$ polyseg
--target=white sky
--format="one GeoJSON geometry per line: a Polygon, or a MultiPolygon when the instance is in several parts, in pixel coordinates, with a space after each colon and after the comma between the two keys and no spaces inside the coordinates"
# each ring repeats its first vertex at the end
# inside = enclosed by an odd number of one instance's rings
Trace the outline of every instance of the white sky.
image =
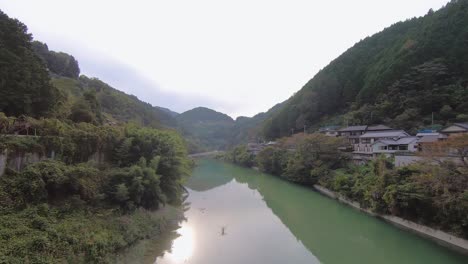
{"type": "Polygon", "coordinates": [[[268,0],[186,0],[147,1],[89,0],[72,1],[60,0],[0,0],[0,8],[11,17],[17,18],[26,24],[36,39],[47,43],[50,49],[70,53],[78,59],[83,74],[103,80],[120,90],[136,95],[142,100],[180,112],[199,106],[206,106],[235,117],[241,115],[251,116],[287,99],[332,60],[363,38],[378,32],[394,23],[411,17],[425,15],[430,8],[439,9],[449,0],[360,0],[346,1],[286,0],[282,1],[268,0]]]}

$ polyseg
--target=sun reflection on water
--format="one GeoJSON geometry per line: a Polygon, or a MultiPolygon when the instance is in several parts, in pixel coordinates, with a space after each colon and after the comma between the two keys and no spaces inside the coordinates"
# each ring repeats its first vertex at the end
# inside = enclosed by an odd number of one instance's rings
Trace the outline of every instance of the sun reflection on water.
{"type": "Polygon", "coordinates": [[[187,263],[193,253],[194,249],[194,233],[192,228],[185,223],[183,223],[181,227],[176,231],[180,236],[174,240],[172,245],[171,252],[169,252],[164,255],[164,259],[170,260],[170,263],[176,264],[183,263],[187,263]]]}

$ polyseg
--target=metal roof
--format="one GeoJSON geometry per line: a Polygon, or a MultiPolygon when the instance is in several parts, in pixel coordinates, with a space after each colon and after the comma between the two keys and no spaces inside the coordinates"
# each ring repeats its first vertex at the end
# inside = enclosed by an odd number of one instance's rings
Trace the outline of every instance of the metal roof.
{"type": "Polygon", "coordinates": [[[457,126],[466,130],[468,130],[468,123],[455,123],[452,125],[448,126],[441,130],[443,132],[448,128],[452,126],[457,126]]]}
{"type": "Polygon", "coordinates": [[[464,128],[468,130],[468,123],[455,123],[454,125],[464,128]]]}
{"type": "Polygon", "coordinates": [[[367,125],[363,125],[365,126],[349,126],[345,128],[340,129],[339,131],[342,132],[360,131],[365,131],[367,129],[367,125]]]}
{"type": "Polygon", "coordinates": [[[389,130],[393,130],[393,129],[387,126],[383,125],[377,125],[373,126],[369,126],[367,129],[367,131],[374,131],[389,130]]]}
{"type": "Polygon", "coordinates": [[[423,133],[425,132],[420,132],[419,134],[418,132],[416,136],[419,137],[434,136],[439,136],[442,134],[435,132],[431,132],[423,133]]]}
{"type": "Polygon", "coordinates": [[[438,136],[425,136],[419,139],[419,143],[430,143],[439,141],[440,137],[438,136]]]}
{"type": "Polygon", "coordinates": [[[387,144],[388,145],[404,145],[412,143],[418,140],[418,138],[416,137],[404,137],[396,140],[390,139],[382,139],[375,142],[374,144],[379,143],[387,144]]]}
{"type": "Polygon", "coordinates": [[[398,138],[411,136],[409,134],[402,130],[393,130],[391,131],[369,132],[364,134],[359,137],[361,138],[398,138]]]}

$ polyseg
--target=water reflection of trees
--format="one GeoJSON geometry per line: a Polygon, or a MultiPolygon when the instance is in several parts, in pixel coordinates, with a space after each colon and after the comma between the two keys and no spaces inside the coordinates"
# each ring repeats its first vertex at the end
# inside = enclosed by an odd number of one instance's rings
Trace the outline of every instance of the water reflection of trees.
{"type": "Polygon", "coordinates": [[[340,204],[315,192],[310,188],[290,183],[282,179],[250,170],[236,167],[234,177],[237,182],[247,184],[249,188],[258,191],[263,198],[266,204],[299,241],[323,263],[399,263],[402,259],[409,263],[441,263],[446,261],[452,263],[462,263],[463,257],[438,246],[431,242],[419,238],[391,226],[378,220],[340,204]],[[423,252],[433,252],[429,254],[423,252]]]}
{"type": "Polygon", "coordinates": [[[218,162],[211,160],[198,160],[200,166],[197,166],[193,173],[192,177],[190,177],[184,185],[189,188],[195,191],[206,191],[223,185],[228,183],[233,180],[232,167],[228,164],[218,162]]]}

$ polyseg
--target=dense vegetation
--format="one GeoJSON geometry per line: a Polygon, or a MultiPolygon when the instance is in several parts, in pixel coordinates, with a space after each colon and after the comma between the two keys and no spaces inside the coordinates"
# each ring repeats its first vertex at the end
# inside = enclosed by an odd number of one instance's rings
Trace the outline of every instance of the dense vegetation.
{"type": "Polygon", "coordinates": [[[246,148],[248,147],[244,145],[240,145],[235,147],[223,155],[222,158],[226,161],[242,166],[247,167],[252,167],[255,163],[255,156],[246,148]]]}
{"type": "Polygon", "coordinates": [[[468,38],[468,0],[454,0],[437,12],[430,11],[426,16],[397,23],[379,33],[360,41],[324,68],[297,93],[288,100],[280,111],[264,123],[263,135],[270,139],[288,135],[292,129],[301,130],[305,124],[313,129],[324,124],[334,124],[338,125],[383,123],[405,129],[423,127],[431,124],[433,112],[435,123],[442,125],[456,121],[468,121],[468,54],[466,50],[468,38]]]}
{"type": "Polygon", "coordinates": [[[47,70],[43,67],[43,63],[35,54],[31,46],[32,36],[27,33],[27,27],[16,19],[11,19],[0,10],[0,111],[4,112],[8,115],[14,115],[25,114],[33,116],[39,116],[49,114],[55,107],[60,98],[60,94],[57,89],[50,84],[47,70]]]}
{"type": "Polygon", "coordinates": [[[177,217],[166,205],[181,204],[183,192],[182,181],[188,175],[191,165],[188,159],[184,140],[173,130],[154,129],[166,125],[175,125],[175,120],[167,110],[154,107],[116,90],[97,79],[79,75],[78,63],[71,55],[49,51],[45,44],[34,42],[25,25],[0,12],[0,153],[7,156],[5,173],[0,178],[0,263],[113,263],[112,255],[142,239],[159,234],[167,227],[169,217],[177,217]]]}
{"type": "MultiPolygon", "coordinates": [[[[108,123],[131,122],[142,125],[156,128],[165,127],[176,127],[176,122],[170,113],[157,107],[154,107],[147,103],[141,101],[135,96],[129,95],[115,89],[96,78],[90,78],[83,75],[76,79],[57,76],[52,79],[53,85],[59,89],[67,98],[56,112],[63,116],[67,117],[75,111],[82,112],[86,115],[92,115],[99,112],[103,115],[100,120],[96,117],[91,117],[91,119],[96,119],[100,122],[108,123]]],[[[83,115],[78,112],[78,116],[83,115]]]]}
{"type": "Polygon", "coordinates": [[[252,117],[246,117],[242,116],[234,120],[230,117],[226,115],[207,108],[201,107],[196,108],[176,116],[177,123],[179,128],[191,144],[191,152],[201,152],[209,150],[214,150],[227,149],[241,143],[254,142],[261,140],[258,136],[259,132],[259,125],[270,117],[281,108],[281,104],[277,104],[265,113],[260,113],[252,117]]]}
{"type": "Polygon", "coordinates": [[[242,143],[255,142],[263,141],[263,137],[260,136],[261,130],[260,125],[280,110],[283,105],[284,104],[280,103],[271,108],[266,112],[259,113],[252,117],[246,117],[240,116],[235,120],[235,124],[231,131],[229,135],[229,146],[237,145],[242,143]]]}
{"type": "Polygon", "coordinates": [[[61,52],[50,51],[47,44],[38,41],[34,41],[32,44],[33,49],[37,55],[41,58],[47,67],[49,71],[55,74],[66,77],[73,78],[78,78],[80,74],[80,69],[77,60],[72,56],[68,54],[61,52]]]}
{"type": "Polygon", "coordinates": [[[9,169],[0,179],[0,233],[0,244],[10,246],[0,249],[0,259],[10,263],[39,262],[50,263],[76,258],[82,261],[101,262],[111,261],[107,255],[132,244],[138,240],[161,231],[166,223],[165,218],[150,212],[166,204],[180,204],[183,192],[181,184],[184,176],[188,175],[190,164],[187,159],[183,140],[174,132],[138,127],[134,125],[118,126],[97,126],[85,123],[73,124],[64,123],[56,119],[47,119],[35,120],[30,118],[28,121],[37,134],[47,136],[27,137],[4,136],[0,138],[0,153],[7,149],[11,156],[23,153],[36,153],[45,159],[53,151],[55,155],[54,160],[45,160],[31,164],[20,171],[9,169]],[[84,226],[92,221],[96,221],[97,225],[84,226]]]}
{"type": "Polygon", "coordinates": [[[280,144],[265,148],[255,157],[248,152],[245,146],[238,147],[227,153],[225,159],[243,166],[257,166],[260,170],[300,184],[309,185],[318,184],[337,192],[352,200],[359,202],[363,207],[368,208],[378,213],[395,215],[450,232],[461,237],[468,238],[468,165],[465,160],[468,155],[468,135],[454,138],[443,142],[435,143],[421,154],[427,158],[422,162],[407,167],[395,168],[392,161],[387,159],[383,156],[364,166],[355,166],[350,162],[347,153],[340,152],[338,148],[343,144],[339,138],[328,137],[320,134],[306,135],[302,134],[280,140],[280,144]],[[459,157],[458,163],[451,160],[444,160],[440,154],[448,151],[459,157]]]}
{"type": "Polygon", "coordinates": [[[210,109],[202,107],[199,107],[180,114],[176,117],[178,125],[184,135],[194,144],[198,146],[196,151],[200,152],[201,151],[215,149],[222,149],[226,147],[228,143],[229,135],[235,123],[233,119],[225,114],[220,113],[210,109]]]}

